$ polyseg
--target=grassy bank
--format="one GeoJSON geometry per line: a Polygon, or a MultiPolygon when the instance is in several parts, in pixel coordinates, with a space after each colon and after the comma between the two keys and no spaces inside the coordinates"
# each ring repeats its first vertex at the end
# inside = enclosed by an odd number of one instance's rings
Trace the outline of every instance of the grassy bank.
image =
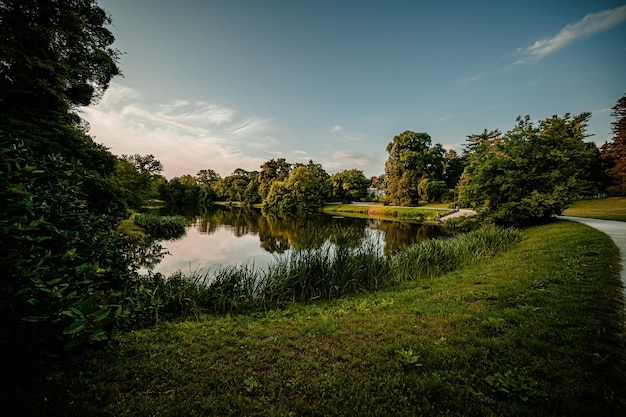
{"type": "Polygon", "coordinates": [[[445,275],[406,283],[389,290],[307,305],[293,304],[282,309],[245,315],[205,316],[198,321],[164,325],[119,336],[107,349],[78,356],[67,375],[46,386],[10,393],[2,400],[21,403],[30,415],[111,415],[122,416],[175,415],[318,416],[341,415],[403,416],[410,415],[437,416],[623,416],[626,384],[623,314],[617,250],[608,237],[582,224],[559,222],[550,225],[524,230],[522,242],[505,254],[445,275]]]}
{"type": "Polygon", "coordinates": [[[403,220],[428,221],[435,221],[438,214],[442,214],[450,211],[438,208],[434,209],[428,208],[386,206],[378,204],[365,205],[347,204],[327,204],[321,207],[321,211],[325,213],[363,217],[373,217],[382,219],[403,220]]]}
{"type": "Polygon", "coordinates": [[[610,197],[602,199],[582,200],[574,202],[571,207],[565,210],[564,214],[568,216],[603,219],[610,220],[626,221],[626,197],[610,197]]]}

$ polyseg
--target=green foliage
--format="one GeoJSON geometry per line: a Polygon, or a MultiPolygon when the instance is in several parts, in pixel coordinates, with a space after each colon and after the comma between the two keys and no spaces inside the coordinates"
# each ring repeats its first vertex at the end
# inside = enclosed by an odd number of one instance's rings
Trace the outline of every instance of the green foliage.
{"type": "Polygon", "coordinates": [[[325,200],[330,196],[331,190],[331,183],[329,175],[323,170],[321,166],[310,161],[308,165],[299,165],[291,171],[287,179],[283,181],[277,180],[273,181],[269,192],[267,196],[263,201],[263,212],[270,213],[278,215],[302,215],[319,210],[325,200]]]}
{"type": "Polygon", "coordinates": [[[388,189],[387,197],[391,205],[408,206],[418,206],[420,199],[420,191],[417,184],[423,179],[434,180],[443,179],[444,155],[445,151],[439,143],[431,147],[431,137],[426,133],[418,133],[406,131],[393,139],[386,147],[389,157],[385,165],[385,178],[388,189]]]}
{"type": "Polygon", "coordinates": [[[504,229],[488,224],[470,232],[446,239],[429,239],[412,246],[393,257],[393,269],[398,280],[403,281],[443,275],[459,268],[480,261],[512,246],[519,242],[520,234],[518,230],[512,229],[504,229]]]}
{"type": "Polygon", "coordinates": [[[273,159],[265,162],[261,167],[261,170],[258,175],[259,193],[262,200],[266,199],[274,182],[277,181],[283,181],[287,179],[292,168],[292,164],[288,163],[284,158],[279,158],[275,160],[273,159]]]}
{"type": "Polygon", "coordinates": [[[152,155],[143,156],[136,154],[131,156],[123,155],[117,160],[114,173],[114,180],[118,188],[119,192],[130,207],[137,209],[145,205],[148,200],[153,199],[159,196],[158,189],[159,185],[166,181],[160,174],[163,169],[162,164],[152,155]]]}
{"type": "Polygon", "coordinates": [[[589,113],[573,117],[567,114],[563,117],[553,116],[534,125],[528,116],[524,119],[518,118],[518,125],[500,138],[498,131],[470,137],[471,144],[467,157],[468,163],[460,189],[460,201],[463,206],[472,206],[500,224],[519,225],[544,222],[562,213],[584,186],[588,171],[594,157],[590,149],[583,141],[589,113]]]}
{"type": "MultiPolygon", "coordinates": [[[[112,78],[120,72],[117,66],[120,53],[110,47],[114,40],[111,33],[105,26],[110,23],[109,15],[92,0],[69,0],[61,2],[33,0],[4,0],[0,8],[0,19],[3,36],[0,42],[0,53],[3,63],[0,67],[0,112],[3,116],[1,129],[13,140],[20,140],[39,154],[62,153],[69,158],[78,157],[87,167],[93,160],[85,157],[91,146],[82,135],[73,135],[68,128],[77,126],[79,120],[74,111],[77,106],[88,105],[103,94],[112,78]]],[[[95,151],[94,155],[103,154],[95,151]]]]}
{"type": "Polygon", "coordinates": [[[350,170],[344,170],[333,175],[330,178],[332,185],[332,198],[337,199],[345,203],[353,200],[357,201],[367,196],[367,188],[371,182],[363,173],[362,170],[352,169],[350,170]]]}
{"type": "Polygon", "coordinates": [[[153,239],[164,240],[176,239],[182,237],[186,232],[187,222],[184,216],[158,216],[147,214],[136,214],[134,218],[134,224],[143,228],[148,235],[153,239]]]}
{"type": "Polygon", "coordinates": [[[538,382],[531,377],[523,374],[515,374],[512,370],[508,370],[503,373],[498,372],[485,378],[489,385],[501,393],[509,397],[518,399],[524,402],[530,402],[545,399],[549,394],[541,389],[538,382]]]}
{"type": "Polygon", "coordinates": [[[612,141],[604,144],[601,149],[601,157],[605,171],[610,180],[610,185],[607,190],[613,195],[622,196],[626,195],[626,94],[619,99],[617,103],[613,108],[612,116],[616,119],[612,124],[612,130],[613,136],[612,141]]]}
{"type": "Polygon", "coordinates": [[[210,205],[215,198],[215,193],[211,185],[198,185],[192,176],[183,176],[181,177],[175,177],[168,181],[163,182],[158,185],[159,198],[164,201],[169,205],[176,206],[196,206],[201,202],[206,205],[210,205]]]}
{"type": "Polygon", "coordinates": [[[133,310],[129,305],[135,272],[139,266],[137,257],[133,256],[142,247],[141,243],[111,229],[117,222],[116,218],[102,213],[95,215],[87,208],[82,182],[90,176],[77,164],[56,156],[35,159],[29,150],[18,145],[1,148],[0,187],[3,204],[0,209],[0,229],[2,245],[0,249],[0,270],[4,271],[0,291],[0,313],[3,318],[0,330],[0,338],[6,348],[19,357],[23,355],[59,354],[60,348],[71,349],[81,344],[99,342],[107,339],[110,331],[132,314],[133,310]]]}

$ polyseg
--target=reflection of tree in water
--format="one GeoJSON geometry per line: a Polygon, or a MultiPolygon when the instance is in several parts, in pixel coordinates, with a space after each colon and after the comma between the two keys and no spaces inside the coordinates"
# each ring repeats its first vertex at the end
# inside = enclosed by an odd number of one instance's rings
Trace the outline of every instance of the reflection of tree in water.
{"type": "Polygon", "coordinates": [[[434,238],[447,235],[446,229],[436,225],[412,223],[407,222],[380,220],[370,220],[370,228],[383,231],[385,234],[385,240],[384,253],[389,254],[397,252],[412,244],[421,242],[427,239],[434,238]]]}
{"type": "Polygon", "coordinates": [[[275,217],[260,216],[258,224],[259,226],[259,232],[260,246],[269,253],[283,253],[290,249],[289,237],[284,229],[275,217]]]}
{"type": "Polygon", "coordinates": [[[289,249],[302,250],[319,248],[327,242],[353,249],[360,247],[368,236],[367,229],[383,231],[385,235],[384,253],[388,254],[399,251],[409,245],[446,234],[446,229],[437,226],[397,221],[343,217],[339,218],[321,214],[304,217],[281,218],[270,215],[263,215],[260,210],[235,207],[216,206],[209,209],[195,210],[173,208],[160,210],[160,214],[180,214],[187,218],[189,228],[193,225],[203,234],[214,234],[220,227],[229,226],[235,236],[240,237],[250,234],[258,234],[261,248],[270,253],[283,253],[289,249]]]}

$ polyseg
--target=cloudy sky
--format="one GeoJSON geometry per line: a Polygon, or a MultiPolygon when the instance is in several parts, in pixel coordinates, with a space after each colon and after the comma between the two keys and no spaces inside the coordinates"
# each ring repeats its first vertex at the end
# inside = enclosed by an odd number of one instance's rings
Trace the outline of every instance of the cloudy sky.
{"type": "Polygon", "coordinates": [[[387,143],[404,130],[429,133],[434,142],[460,152],[467,135],[489,129],[511,130],[518,115],[529,115],[536,121],[553,115],[593,113],[588,131],[598,145],[610,139],[611,108],[626,91],[626,1],[595,0],[581,1],[526,0],[522,1],[403,0],[100,0],[100,5],[112,15],[116,46],[123,54],[120,65],[125,76],[116,78],[98,105],[83,109],[83,117],[90,123],[92,135],[116,154],[152,154],[164,164],[167,179],[211,168],[225,177],[238,168],[255,171],[266,160],[282,157],[291,162],[320,162],[329,174],[345,169],[358,168],[367,176],[383,174],[387,143]]]}

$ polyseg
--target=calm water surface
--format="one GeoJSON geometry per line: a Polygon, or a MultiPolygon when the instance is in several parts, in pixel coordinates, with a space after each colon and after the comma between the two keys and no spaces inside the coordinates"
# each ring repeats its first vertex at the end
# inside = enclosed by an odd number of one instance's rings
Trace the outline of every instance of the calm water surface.
{"type": "Polygon", "coordinates": [[[398,221],[391,221],[363,218],[352,218],[318,214],[303,218],[281,219],[262,215],[260,210],[218,206],[202,213],[172,209],[166,210],[162,209],[160,214],[180,214],[187,218],[187,233],[183,238],[173,241],[166,241],[162,243],[169,253],[151,270],[169,275],[179,270],[185,274],[197,271],[241,264],[245,264],[263,267],[274,261],[275,257],[286,254],[295,249],[309,249],[323,241],[332,241],[333,232],[339,228],[351,228],[353,233],[363,242],[367,239],[372,239],[379,244],[385,255],[400,250],[406,246],[426,239],[449,234],[447,230],[440,226],[398,221]]]}

